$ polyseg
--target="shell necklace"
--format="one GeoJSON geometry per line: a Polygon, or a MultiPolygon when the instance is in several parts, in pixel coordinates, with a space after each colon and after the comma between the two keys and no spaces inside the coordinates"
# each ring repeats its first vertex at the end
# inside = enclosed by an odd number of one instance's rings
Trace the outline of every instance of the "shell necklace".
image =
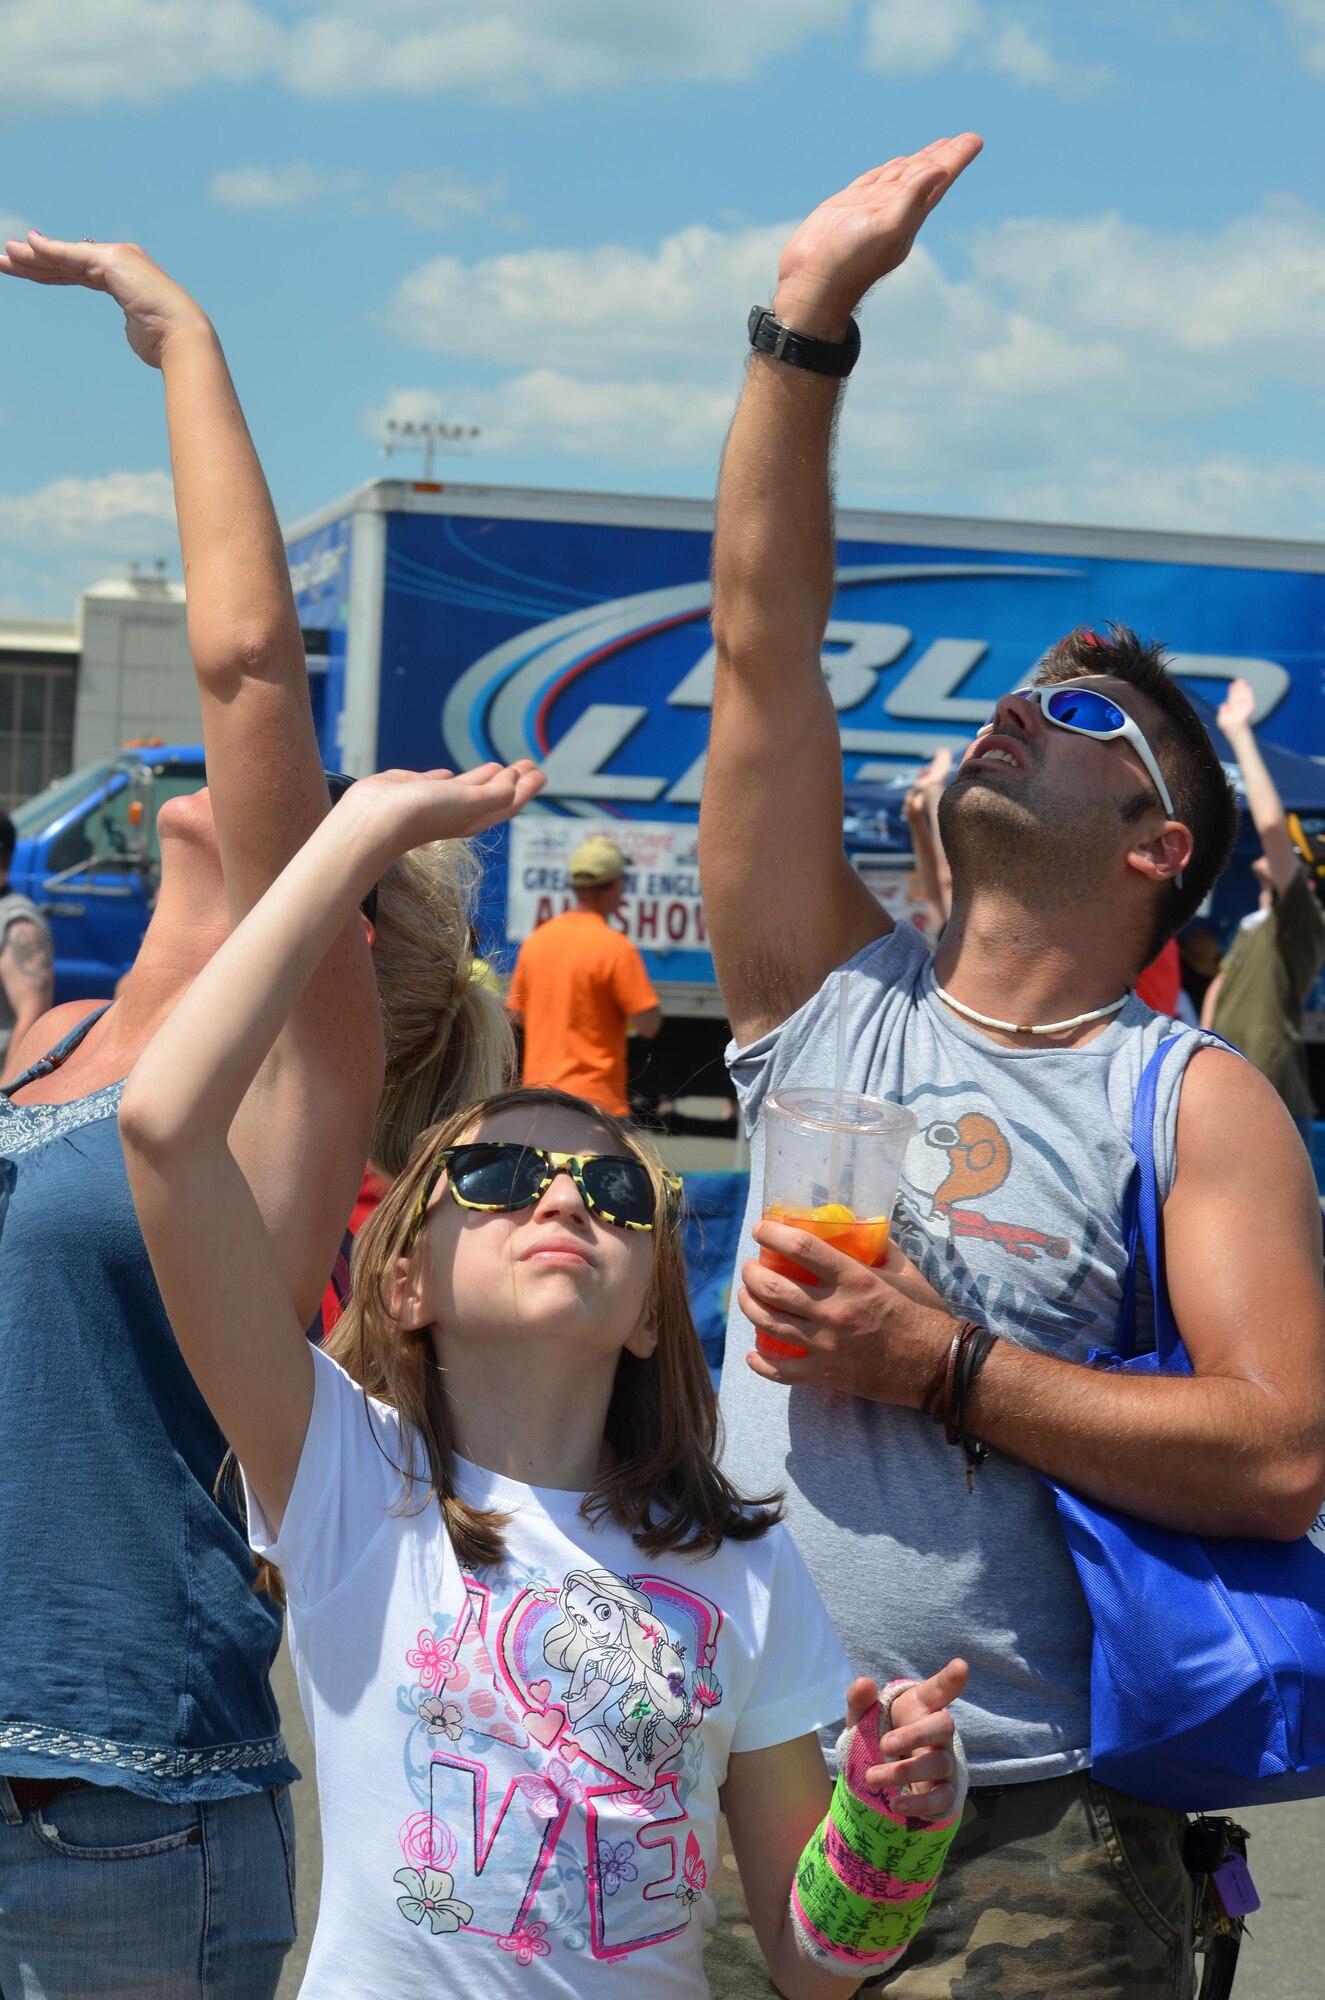
{"type": "Polygon", "coordinates": [[[1119,1012],[1131,997],[1130,991],[1106,1006],[1049,1024],[1021,1024],[987,1016],[957,1000],[946,991],[936,979],[932,979],[932,988],[949,1008],[980,1026],[1012,1034],[1045,1036],[1056,1034],[1109,1017],[1119,1012]]]}

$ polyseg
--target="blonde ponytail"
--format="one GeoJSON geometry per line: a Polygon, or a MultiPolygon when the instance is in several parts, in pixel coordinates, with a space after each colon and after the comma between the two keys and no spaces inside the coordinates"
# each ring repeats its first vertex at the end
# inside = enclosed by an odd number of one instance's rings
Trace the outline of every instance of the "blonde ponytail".
{"type": "Polygon", "coordinates": [[[471,912],[481,860],[465,842],[449,842],[418,848],[394,861],[379,883],[374,959],[381,1003],[386,1051],[386,1077],[372,1133],[372,1162],[393,1177],[402,1170],[420,1133],[457,1110],[512,1083],[516,1065],[514,1036],[500,998],[473,975],[471,912]]]}

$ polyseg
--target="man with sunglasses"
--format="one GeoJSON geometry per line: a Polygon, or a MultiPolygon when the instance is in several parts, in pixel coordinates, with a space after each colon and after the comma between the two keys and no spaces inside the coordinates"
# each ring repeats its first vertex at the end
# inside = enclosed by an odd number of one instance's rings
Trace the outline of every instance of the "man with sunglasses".
{"type": "MultiPolygon", "coordinates": [[[[715,700],[701,827],[701,869],[713,952],[735,1039],[728,1057],[752,1135],[752,1236],[813,1274],[807,1284],[748,1261],[733,1306],[723,1383],[728,1472],[751,1491],[786,1485],[789,1521],[858,1671],[894,1676],[960,1646],[972,1669],[959,1720],[972,1768],[971,1804],[924,1932],[883,1986],[913,2000],[971,1992],[1007,2000],[1069,1991],[1097,2000],[1192,1993],[1191,1883],[1182,1863],[1183,1817],[1110,1792],[1090,1774],[1089,1617],[1041,1472],[1137,1517],[1189,1531],[1287,1539],[1305,1533],[1325,1494],[1325,1304],[1320,1281],[1320,1215],[1301,1145],[1273,1091],[1252,1067],[1188,1029],[1162,1071],[1155,1136],[1171,1301],[1195,1370],[1191,1378],[1122,1377],[1082,1365],[1115,1341],[1128,1264],[1124,1223],[1133,1103],[1144,1063],[1176,1026],[1130,993],[1137,974],[1198,907],[1229,855],[1237,811],[1205,731],[1157,652],[1123,629],[1073,631],[998,702],[943,796],[939,821],[954,880],[952,916],[933,961],[911,926],[893,927],[842,854],[840,737],[819,655],[834,596],[830,454],[841,382],[861,346],[852,315],[868,289],[903,261],[924,218],[980,147],[968,134],[867,174],[813,212],[784,248],[772,311],[751,313],[753,357],[722,465],[714,559],[715,700]],[[761,1108],[770,1089],[831,1084],[842,1047],[847,1090],[899,1099],[916,1114],[887,1267],[874,1272],[760,1213],[761,1108]],[[753,1354],[752,1325],[805,1350],[802,1358],[753,1354]]],[[[716,1989],[740,1999],[769,1993],[735,1925],[725,1925],[708,1961],[716,1989]]],[[[1140,1338],[1151,1322],[1144,1275],[1140,1338]]]]}

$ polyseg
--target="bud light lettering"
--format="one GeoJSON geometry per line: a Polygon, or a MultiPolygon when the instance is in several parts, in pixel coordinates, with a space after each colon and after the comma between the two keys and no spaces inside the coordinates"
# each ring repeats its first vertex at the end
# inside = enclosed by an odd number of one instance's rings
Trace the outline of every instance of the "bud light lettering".
{"type": "MultiPolygon", "coordinates": [[[[448,761],[461,764],[534,756],[548,775],[543,804],[573,817],[597,802],[624,819],[690,820],[699,800],[717,656],[707,631],[710,586],[700,580],[589,605],[524,630],[472,663],[453,686],[441,717],[448,761]]],[[[1190,613],[1214,572],[1155,562],[1102,563],[1096,559],[951,561],[936,547],[925,561],[844,564],[837,569],[837,599],[821,652],[822,671],[838,716],[849,779],[884,777],[945,747],[960,754],[996,697],[1027,676],[1051,641],[1088,615],[1126,614],[1129,598],[1161,581],[1172,594],[1171,641],[1180,648],[1190,613]]],[[[1198,685],[1219,686],[1238,673],[1254,686],[1258,722],[1274,711],[1291,688],[1287,670],[1271,658],[1175,651],[1173,671],[1198,685]]],[[[660,912],[650,940],[675,943],[660,912]]]]}

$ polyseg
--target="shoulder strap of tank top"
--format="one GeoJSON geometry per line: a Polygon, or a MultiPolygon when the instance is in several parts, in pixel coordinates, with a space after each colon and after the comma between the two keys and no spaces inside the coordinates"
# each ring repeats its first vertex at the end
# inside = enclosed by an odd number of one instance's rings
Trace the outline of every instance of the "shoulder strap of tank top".
{"type": "Polygon", "coordinates": [[[73,1030],[18,1077],[2,1087],[2,1094],[7,1097],[31,1082],[43,1078],[59,1068],[81,1043],[89,1031],[108,1009],[112,1002],[107,1001],[78,1023],[73,1030]]]}

